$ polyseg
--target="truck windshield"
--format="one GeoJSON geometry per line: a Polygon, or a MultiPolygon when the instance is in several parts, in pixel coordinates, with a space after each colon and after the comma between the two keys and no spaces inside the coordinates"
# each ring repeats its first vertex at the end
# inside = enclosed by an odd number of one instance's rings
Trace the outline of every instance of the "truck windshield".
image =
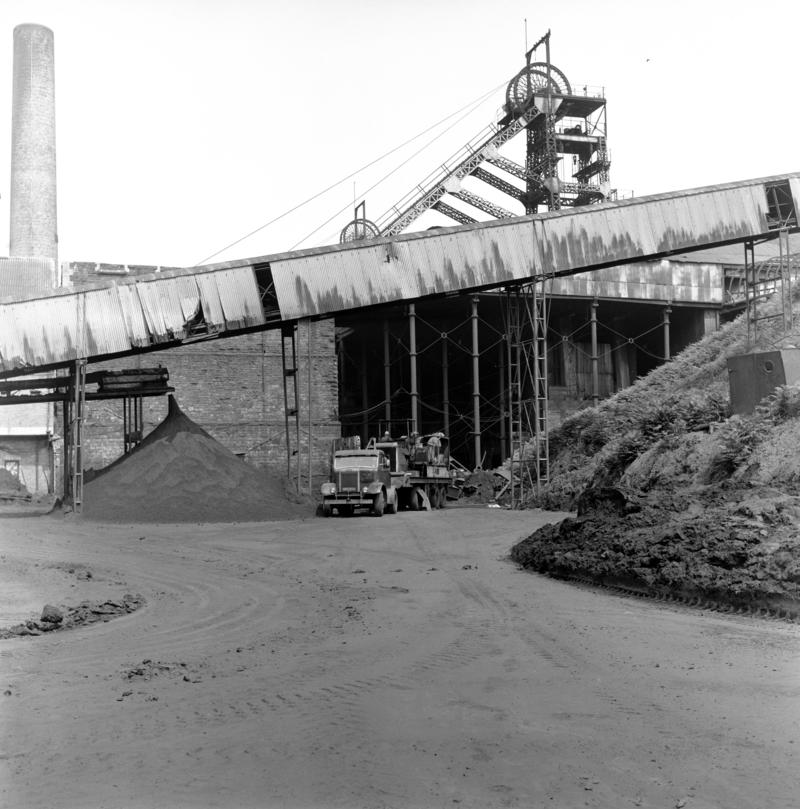
{"type": "Polygon", "coordinates": [[[334,470],[337,471],[358,469],[375,470],[378,468],[378,456],[344,456],[342,457],[334,457],[334,470]]]}

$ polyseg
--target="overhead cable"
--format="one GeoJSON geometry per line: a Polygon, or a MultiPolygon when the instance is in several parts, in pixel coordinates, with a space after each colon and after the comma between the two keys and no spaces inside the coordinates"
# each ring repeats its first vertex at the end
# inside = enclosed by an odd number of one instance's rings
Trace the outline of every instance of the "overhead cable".
{"type": "MultiPolygon", "coordinates": [[[[338,186],[388,157],[469,108],[470,111],[503,85],[498,86],[480,96],[477,101],[472,101],[433,124],[399,145],[395,147],[312,196],[265,223],[198,262],[193,266],[199,266],[235,246],[313,201],[338,186]]],[[[297,244],[304,241],[324,226],[322,225],[297,244]]],[[[339,211],[325,223],[329,222],[343,211],[339,211]]],[[[374,185],[368,190],[374,189],[374,185]]]]}

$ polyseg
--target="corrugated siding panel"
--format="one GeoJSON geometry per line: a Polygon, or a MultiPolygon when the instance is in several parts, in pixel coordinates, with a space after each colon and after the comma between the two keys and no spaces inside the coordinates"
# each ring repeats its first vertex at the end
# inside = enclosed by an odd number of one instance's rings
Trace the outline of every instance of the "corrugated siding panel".
{"type": "MultiPolygon", "coordinates": [[[[130,337],[116,288],[112,287],[107,289],[93,290],[82,293],[84,299],[83,310],[85,314],[85,334],[81,336],[80,311],[76,311],[72,325],[76,350],[83,356],[102,355],[128,350],[131,346],[130,337]]],[[[80,309],[80,304],[76,298],[76,303],[80,309]]]]}
{"type": "Polygon", "coordinates": [[[554,295],[627,299],[636,300],[672,301],[678,303],[704,303],[715,305],[722,302],[722,268],[714,265],[700,264],[691,264],[662,260],[658,262],[643,262],[604,268],[588,273],[556,278],[548,284],[548,293],[554,295]]]}
{"type": "MultiPolygon", "coordinates": [[[[641,258],[734,240],[767,232],[764,182],[754,181],[584,208],[439,234],[414,235],[325,253],[281,257],[270,261],[282,316],[291,319],[391,301],[502,283],[511,279],[525,279],[536,273],[565,273],[598,264],[641,258]]],[[[672,282],[675,299],[718,302],[720,291],[672,282]]],[[[658,285],[650,278],[641,285],[643,294],[651,294],[658,285]]],[[[792,174],[791,181],[800,194],[800,179],[792,174]]],[[[618,276],[616,284],[631,284],[618,276]]]]}
{"type": "Polygon", "coordinates": [[[3,370],[28,367],[39,364],[46,364],[51,361],[54,354],[61,351],[65,342],[64,338],[70,333],[68,324],[74,321],[74,316],[70,318],[69,306],[59,299],[39,299],[5,306],[0,322],[0,354],[3,370]]]}
{"type": "Polygon", "coordinates": [[[143,347],[150,344],[150,335],[139,297],[137,284],[122,284],[115,287],[119,302],[125,328],[132,347],[143,347]]]}
{"type": "Polygon", "coordinates": [[[199,294],[196,282],[192,277],[165,278],[136,284],[146,324],[153,340],[157,342],[173,339],[182,339],[185,335],[185,322],[196,314],[199,304],[199,294]]]}
{"type": "Polygon", "coordinates": [[[186,321],[196,316],[202,299],[204,315],[211,331],[244,328],[265,323],[253,269],[246,266],[215,272],[158,278],[3,305],[0,315],[0,370],[4,371],[67,362],[84,355],[98,356],[120,353],[186,337],[186,321]],[[80,325],[85,311],[85,331],[80,325]]]}
{"type": "Polygon", "coordinates": [[[224,317],[224,325],[231,329],[262,325],[265,321],[259,295],[258,287],[253,269],[249,265],[237,268],[210,273],[214,278],[224,317]]]}
{"type": "Polygon", "coordinates": [[[581,209],[581,216],[567,214],[540,220],[542,248],[544,271],[562,272],[625,258],[643,256],[651,252],[652,239],[650,227],[642,225],[641,217],[628,215],[630,208],[601,208],[588,210],[581,209]]]}
{"type": "Polygon", "coordinates": [[[216,279],[216,273],[205,273],[196,276],[196,280],[201,300],[206,321],[212,328],[221,328],[225,322],[224,314],[218,286],[216,279]]]}
{"type": "Polygon", "coordinates": [[[532,252],[538,255],[538,246],[531,220],[491,229],[450,232],[413,239],[359,246],[354,249],[294,257],[270,262],[272,273],[283,319],[290,319],[398,300],[456,291],[472,287],[488,287],[529,276],[533,270],[532,252]]]}

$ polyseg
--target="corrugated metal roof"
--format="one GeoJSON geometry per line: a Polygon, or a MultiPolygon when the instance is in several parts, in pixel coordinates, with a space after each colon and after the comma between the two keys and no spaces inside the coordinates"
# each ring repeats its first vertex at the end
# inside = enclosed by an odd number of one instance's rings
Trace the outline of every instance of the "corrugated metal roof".
{"type": "Polygon", "coordinates": [[[282,317],[289,320],[433,294],[496,286],[538,275],[568,275],[586,268],[644,259],[769,233],[764,183],[797,178],[798,174],[778,177],[570,209],[514,219],[420,233],[268,259],[271,269],[282,317]]]}
{"type": "MultiPolygon", "coordinates": [[[[0,374],[62,363],[75,358],[81,352],[80,307],[86,308],[86,352],[95,357],[161,345],[188,337],[188,320],[198,320],[201,311],[210,334],[268,325],[261,305],[255,267],[269,267],[282,320],[327,316],[349,309],[434,295],[492,288],[538,276],[562,277],[591,269],[664,257],[671,254],[769,234],[765,184],[788,181],[798,210],[799,173],[564,210],[527,217],[431,231],[189,269],[164,271],[84,290],[53,293],[45,298],[3,305],[0,320],[0,374]]],[[[674,270],[670,284],[664,279],[665,265],[654,263],[587,280],[585,288],[637,292],[644,298],[703,301],[719,280],[710,269],[674,270]]]]}

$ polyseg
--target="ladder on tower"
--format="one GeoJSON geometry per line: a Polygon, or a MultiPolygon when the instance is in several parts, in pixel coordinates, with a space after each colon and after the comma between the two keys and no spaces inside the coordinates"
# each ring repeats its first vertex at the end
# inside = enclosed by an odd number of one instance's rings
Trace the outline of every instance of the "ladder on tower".
{"type": "Polygon", "coordinates": [[[505,299],[508,354],[507,358],[509,391],[508,425],[510,444],[510,491],[512,508],[526,505],[532,496],[538,496],[549,478],[547,351],[548,306],[544,278],[506,291],[505,299]]]}
{"type": "Polygon", "coordinates": [[[296,488],[300,492],[300,423],[298,377],[297,350],[297,325],[292,323],[282,325],[281,330],[282,379],[283,383],[285,434],[287,461],[287,478],[292,479],[291,461],[293,456],[296,461],[296,488]],[[291,429],[290,424],[293,419],[294,425],[294,449],[292,449],[291,429]]]}

